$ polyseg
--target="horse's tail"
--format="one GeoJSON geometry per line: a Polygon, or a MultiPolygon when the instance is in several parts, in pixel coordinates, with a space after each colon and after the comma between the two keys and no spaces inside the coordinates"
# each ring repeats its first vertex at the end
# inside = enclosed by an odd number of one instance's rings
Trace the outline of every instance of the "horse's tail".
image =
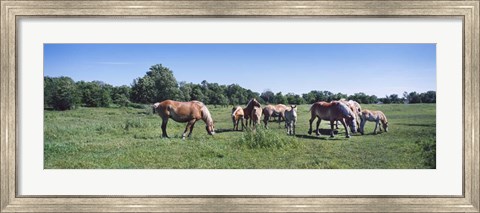
{"type": "Polygon", "coordinates": [[[232,117],[236,116],[237,111],[241,109],[241,107],[236,107],[236,108],[232,113],[232,117]]]}

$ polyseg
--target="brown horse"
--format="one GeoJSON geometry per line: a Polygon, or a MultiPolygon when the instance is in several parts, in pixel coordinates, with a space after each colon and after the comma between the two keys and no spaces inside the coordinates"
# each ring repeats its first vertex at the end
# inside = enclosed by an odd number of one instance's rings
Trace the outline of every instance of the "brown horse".
{"type": "Polygon", "coordinates": [[[344,127],[346,132],[346,137],[350,139],[350,135],[347,126],[348,125],[353,133],[357,132],[356,131],[356,126],[355,115],[349,107],[345,104],[341,102],[337,101],[333,101],[329,103],[327,102],[317,102],[312,105],[310,109],[311,113],[311,119],[309,120],[310,128],[308,134],[312,134],[312,123],[317,117],[318,119],[316,129],[316,135],[320,135],[319,131],[319,127],[321,120],[325,120],[330,121],[331,128],[331,132],[330,136],[334,137],[334,121],[340,121],[344,127]]]}
{"type": "Polygon", "coordinates": [[[287,108],[287,106],[282,104],[279,104],[274,106],[272,105],[266,105],[268,106],[264,107],[263,112],[264,119],[263,121],[266,129],[267,128],[268,130],[268,122],[271,116],[272,117],[278,117],[278,123],[280,127],[280,125],[281,119],[285,119],[285,111],[287,108]]]}
{"type": "Polygon", "coordinates": [[[249,119],[250,119],[250,123],[249,123],[251,126],[252,120],[249,118],[251,117],[254,107],[261,107],[260,103],[254,98],[253,98],[251,99],[250,99],[245,108],[243,108],[245,121],[246,125],[249,119]]]}
{"type": "Polygon", "coordinates": [[[197,101],[183,102],[179,102],[170,100],[166,100],[159,103],[155,103],[152,107],[155,113],[159,114],[162,119],[162,123],[161,127],[162,131],[162,137],[168,137],[166,130],[167,123],[169,118],[171,118],[175,121],[183,123],[188,122],[182,137],[184,140],[187,130],[190,129],[188,136],[190,138],[195,122],[201,119],[205,122],[206,126],[206,130],[209,135],[215,134],[214,127],[214,123],[210,113],[206,106],[201,102],[197,101]]]}
{"type": "Polygon", "coordinates": [[[238,126],[239,122],[241,122],[242,130],[243,132],[244,124],[244,112],[242,108],[243,107],[237,106],[232,109],[232,116],[233,126],[233,130],[237,130],[238,132],[238,126]]]}
{"type": "Polygon", "coordinates": [[[360,132],[363,136],[364,132],[364,129],[366,121],[374,121],[375,123],[375,128],[373,133],[376,134],[377,126],[378,126],[380,131],[382,131],[382,128],[379,123],[381,122],[385,132],[388,132],[388,121],[385,115],[382,111],[377,111],[363,110],[361,113],[361,119],[360,132]]]}

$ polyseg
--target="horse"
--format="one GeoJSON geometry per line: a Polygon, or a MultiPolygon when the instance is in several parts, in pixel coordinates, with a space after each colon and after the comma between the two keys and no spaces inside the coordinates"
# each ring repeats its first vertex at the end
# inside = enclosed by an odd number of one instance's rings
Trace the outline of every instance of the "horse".
{"type": "Polygon", "coordinates": [[[290,108],[285,110],[285,120],[287,128],[287,135],[295,135],[295,130],[297,119],[297,112],[296,105],[291,105],[290,108]]]}
{"type": "Polygon", "coordinates": [[[238,132],[238,126],[239,122],[241,122],[242,130],[243,132],[244,124],[244,111],[241,106],[237,106],[232,109],[232,116],[233,126],[233,130],[237,130],[238,132]]]}
{"type": "MultiPolygon", "coordinates": [[[[346,101],[346,100],[342,98],[339,101],[345,104],[353,111],[356,116],[355,115],[357,127],[361,126],[360,125],[360,119],[361,107],[359,103],[355,101],[351,100],[346,101]]],[[[336,121],[336,129],[338,129],[338,122],[340,121],[336,121]]],[[[359,129],[356,130],[359,131],[359,129]]]]}
{"type": "Polygon", "coordinates": [[[287,107],[288,106],[281,104],[279,104],[274,106],[272,105],[266,105],[268,106],[264,107],[263,112],[264,119],[263,121],[266,129],[267,128],[268,130],[268,122],[271,116],[272,117],[278,117],[278,123],[280,127],[280,125],[281,119],[286,117],[285,116],[284,114],[287,107]]]}
{"type": "Polygon", "coordinates": [[[312,105],[310,109],[311,115],[309,122],[310,126],[308,134],[312,134],[312,123],[317,117],[318,119],[316,129],[316,135],[320,135],[319,131],[319,127],[321,120],[325,120],[330,121],[331,131],[330,137],[334,137],[334,122],[338,120],[341,122],[345,129],[347,138],[351,138],[348,130],[347,125],[350,127],[352,133],[355,133],[357,128],[356,127],[355,115],[353,111],[345,104],[339,101],[325,102],[317,102],[312,105]]]}
{"type": "Polygon", "coordinates": [[[205,122],[206,126],[206,130],[209,135],[215,135],[214,127],[214,123],[210,113],[206,105],[199,101],[181,102],[170,100],[166,100],[164,101],[155,103],[152,107],[154,112],[158,114],[162,119],[162,123],[161,127],[162,131],[162,137],[169,138],[166,129],[169,118],[172,118],[174,121],[183,123],[187,122],[187,125],[183,134],[182,135],[182,139],[185,139],[186,133],[189,128],[190,130],[187,137],[191,136],[193,128],[196,122],[201,119],[205,122]]]}
{"type": "Polygon", "coordinates": [[[261,107],[254,106],[254,107],[251,113],[251,121],[253,122],[253,126],[255,127],[259,124],[260,124],[261,117],[262,115],[262,111],[261,107]]]}
{"type": "Polygon", "coordinates": [[[385,132],[388,132],[388,121],[385,115],[382,111],[377,111],[363,110],[361,113],[361,119],[360,132],[363,136],[364,132],[364,128],[366,121],[374,121],[375,123],[375,128],[373,133],[376,134],[377,126],[378,126],[380,131],[382,131],[382,128],[379,123],[381,122],[385,132]]]}
{"type": "MultiPolygon", "coordinates": [[[[253,108],[256,107],[261,107],[260,103],[254,98],[250,99],[245,108],[243,108],[244,113],[245,123],[247,123],[250,118],[252,114],[253,108]]],[[[252,122],[250,119],[250,126],[252,122]]]]}

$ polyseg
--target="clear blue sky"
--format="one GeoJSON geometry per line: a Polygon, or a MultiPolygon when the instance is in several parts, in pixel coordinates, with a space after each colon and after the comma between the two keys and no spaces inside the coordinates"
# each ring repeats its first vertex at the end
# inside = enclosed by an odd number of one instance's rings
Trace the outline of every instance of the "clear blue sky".
{"type": "Polygon", "coordinates": [[[135,78],[144,76],[149,67],[155,64],[162,64],[172,70],[177,81],[199,83],[203,80],[229,85],[233,83],[260,93],[267,89],[285,94],[291,92],[298,94],[306,93],[312,90],[327,90],[335,93],[340,92],[350,95],[357,92],[362,92],[380,97],[390,94],[397,94],[401,96],[404,91],[412,91],[423,92],[436,89],[436,44],[44,44],[44,75],[52,77],[68,76],[76,81],[83,80],[88,81],[99,80],[117,86],[131,84],[135,78]]]}

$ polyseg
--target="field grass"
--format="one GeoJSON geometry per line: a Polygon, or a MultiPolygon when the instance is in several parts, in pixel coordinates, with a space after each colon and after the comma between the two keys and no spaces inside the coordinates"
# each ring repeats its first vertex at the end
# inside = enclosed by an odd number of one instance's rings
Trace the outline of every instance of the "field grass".
{"type": "MultiPolygon", "coordinates": [[[[255,134],[250,131],[231,131],[231,107],[209,107],[215,122],[217,135],[211,136],[207,135],[203,121],[196,124],[191,138],[180,139],[186,124],[170,121],[167,129],[170,139],[161,138],[160,117],[151,113],[151,108],[83,108],[67,111],[44,111],[44,169],[158,169],[162,168],[175,169],[406,169],[435,168],[435,145],[436,135],[435,104],[415,104],[409,105],[400,104],[396,105],[362,105],[364,109],[382,110],[389,119],[389,132],[373,135],[373,122],[367,122],[365,135],[353,134],[351,138],[345,138],[343,127],[335,138],[324,135],[318,137],[308,135],[309,104],[298,106],[297,136],[287,136],[284,128],[275,123],[270,123],[270,129],[259,128],[255,134]]],[[[329,128],[328,122],[323,121],[321,125],[323,129],[329,128]]]]}

